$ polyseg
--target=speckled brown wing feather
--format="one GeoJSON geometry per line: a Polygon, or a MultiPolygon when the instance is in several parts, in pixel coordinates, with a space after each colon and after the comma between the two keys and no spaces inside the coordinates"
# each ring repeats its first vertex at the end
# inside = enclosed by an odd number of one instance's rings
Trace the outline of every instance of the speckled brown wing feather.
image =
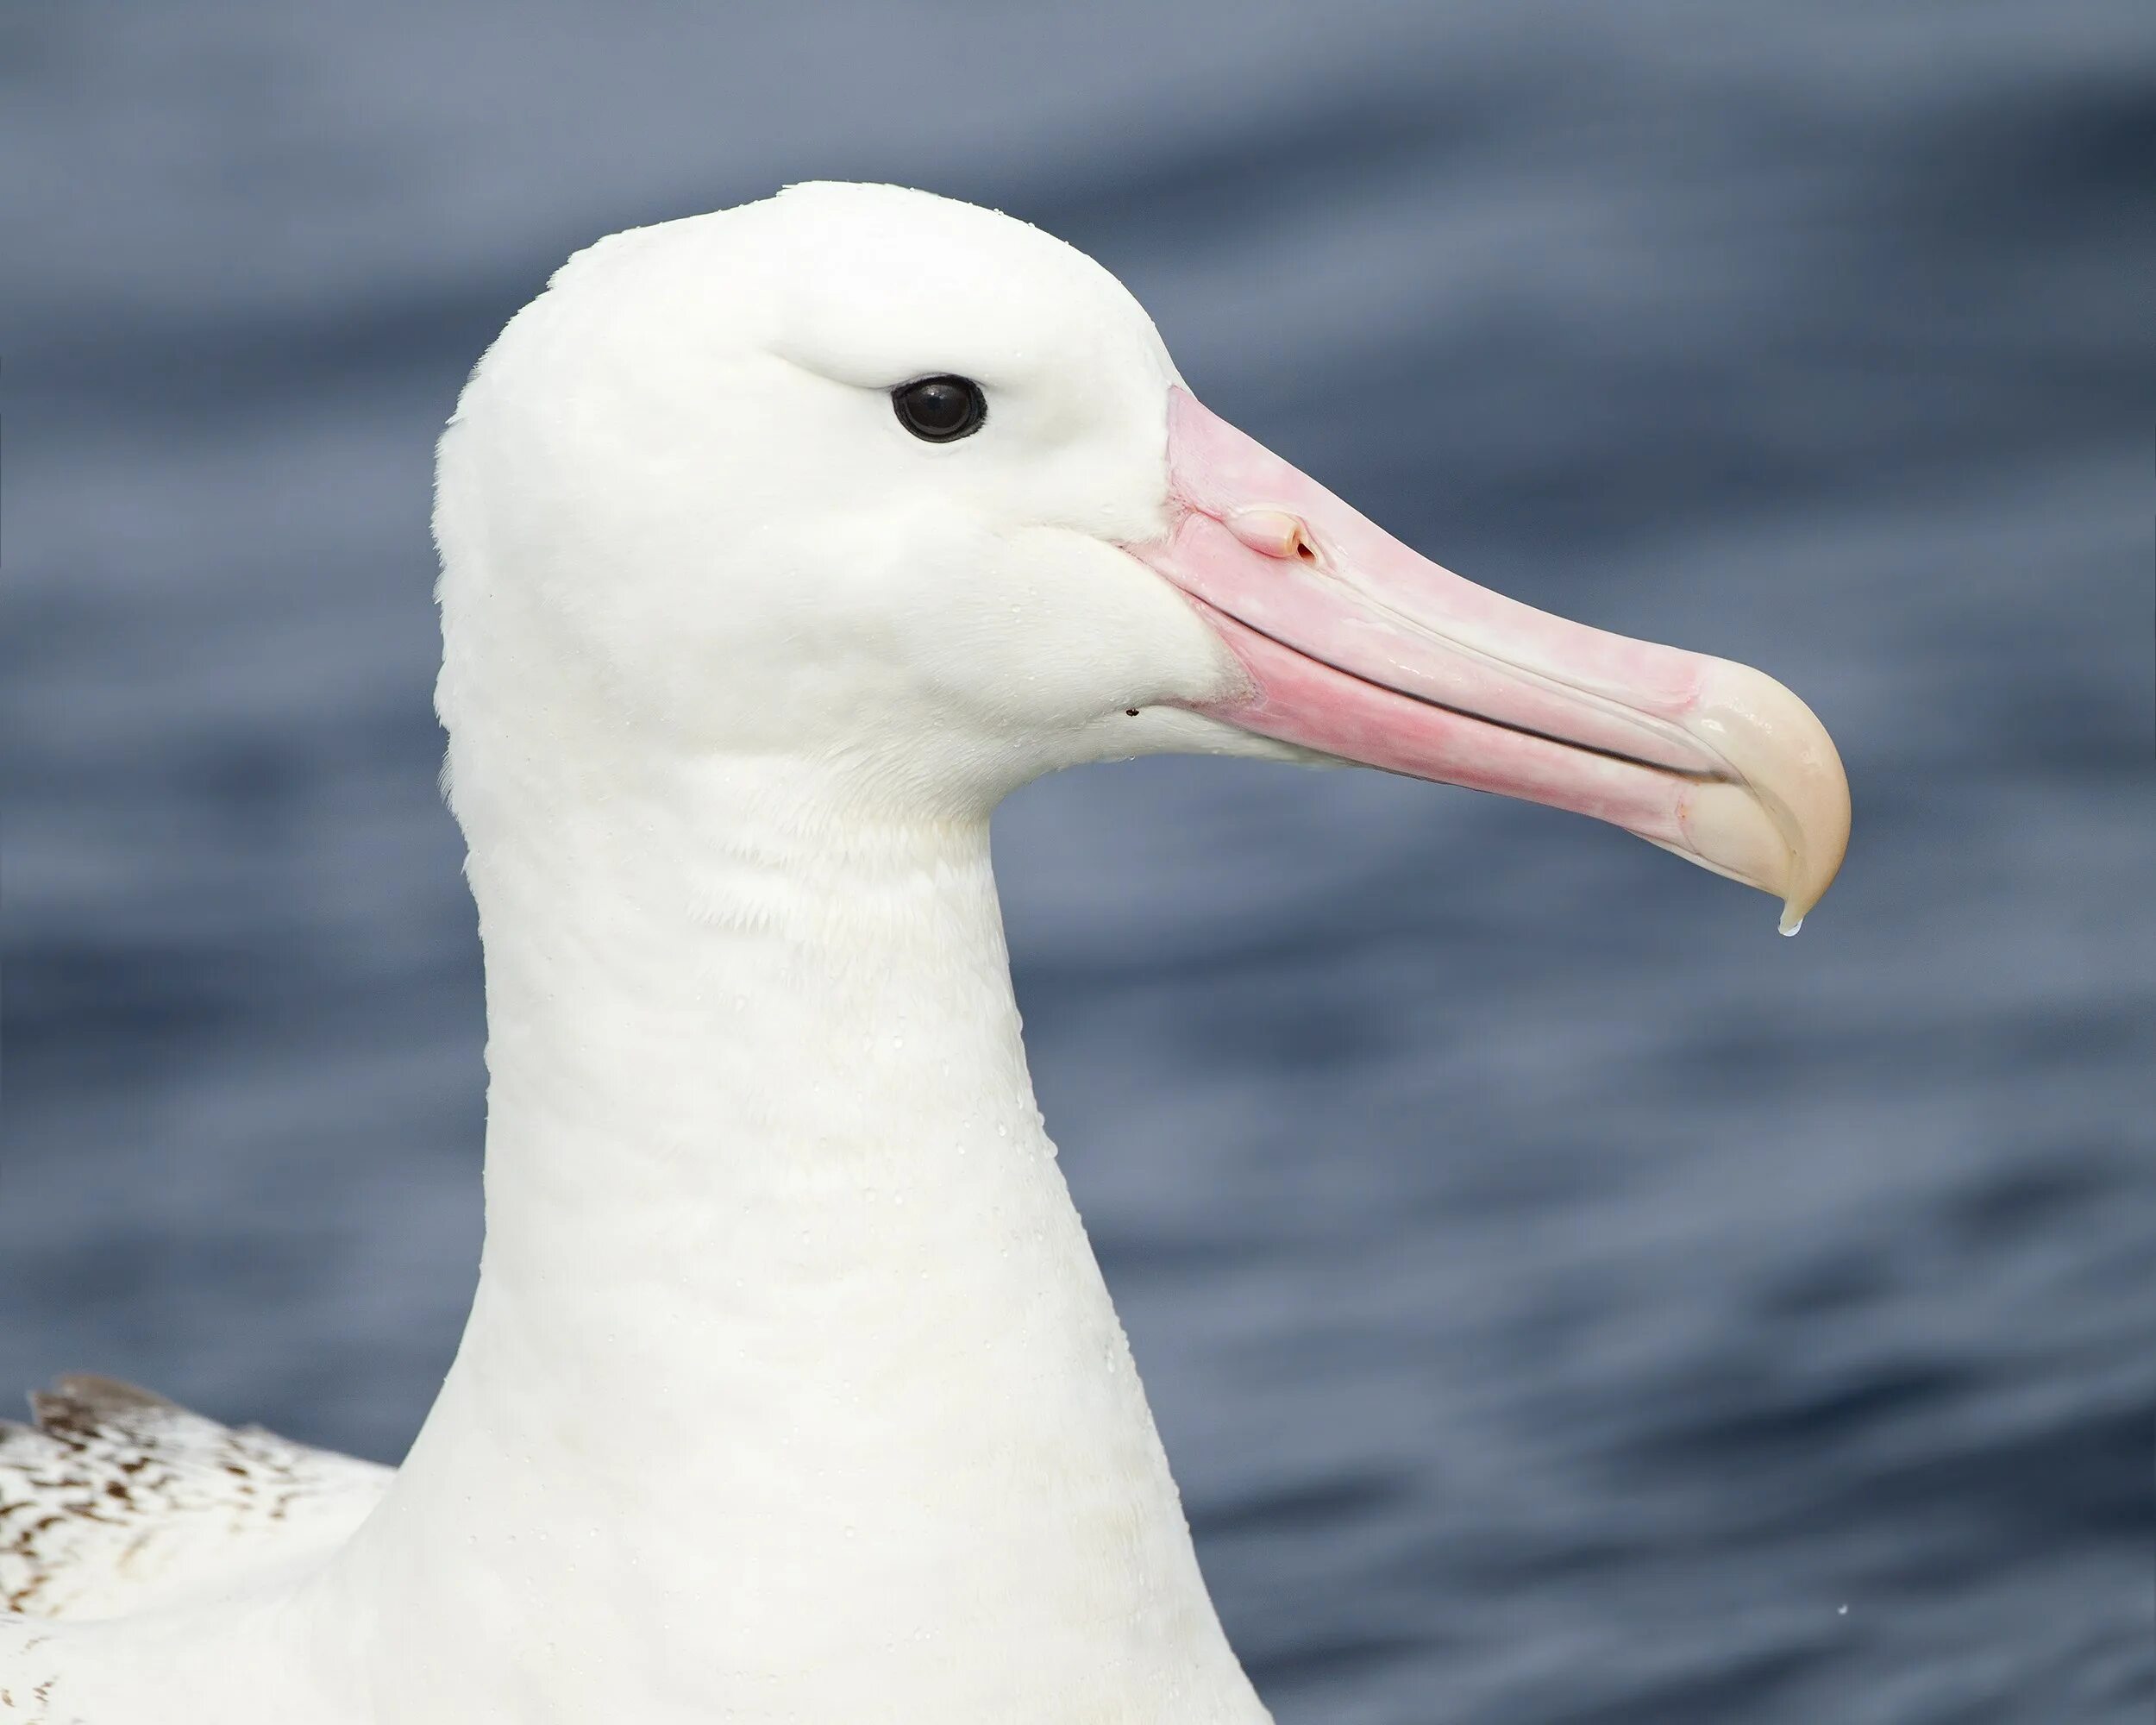
{"type": "Polygon", "coordinates": [[[103,1377],[73,1375],[31,1396],[34,1425],[0,1421],[0,1609],[42,1618],[113,1616],[173,1603],[324,1554],[350,1535],[385,1491],[392,1470],[292,1442],[260,1427],[229,1427],[133,1385],[103,1377]]]}

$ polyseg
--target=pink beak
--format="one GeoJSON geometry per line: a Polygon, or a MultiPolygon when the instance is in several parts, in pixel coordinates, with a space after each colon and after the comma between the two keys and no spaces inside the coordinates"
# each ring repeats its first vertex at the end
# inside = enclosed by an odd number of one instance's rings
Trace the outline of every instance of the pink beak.
{"type": "Polygon", "coordinates": [[[1190,597],[1248,672],[1247,686],[1205,711],[1235,725],[1333,756],[1420,778],[1500,793],[1594,816],[1783,900],[1782,931],[1792,933],[1835,877],[1846,846],[1851,810],[1846,777],[1832,739],[1806,705],[1776,681],[1740,664],[1605,633],[1539,611],[1477,586],[1420,555],[1175,386],[1170,395],[1168,453],[1175,524],[1165,538],[1131,549],[1190,597]]]}

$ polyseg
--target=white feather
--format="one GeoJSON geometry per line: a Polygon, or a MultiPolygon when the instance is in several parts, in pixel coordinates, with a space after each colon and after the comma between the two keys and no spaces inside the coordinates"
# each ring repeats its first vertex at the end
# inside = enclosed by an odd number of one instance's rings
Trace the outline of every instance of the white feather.
{"type": "Polygon", "coordinates": [[[870,1719],[901,1725],[1250,1725],[1266,1717],[1221,1635],[1130,1353],[1033,1104],[988,860],[987,815],[1006,791],[1059,765],[1166,749],[1290,755],[1173,706],[1218,698],[1240,672],[1183,599],[1117,545],[1163,523],[1168,358],[1144,313],[1104,270],[1053,239],[994,214],[893,188],[811,185],[761,204],[608,239],[570,263],[479,364],[442,446],[437,513],[451,802],[466,833],[486,957],[489,1020],[488,1240],[468,1332],[424,1432],[377,1506],[373,1471],[162,1409],[117,1409],[91,1440],[11,1439],[0,1477],[61,1517],[13,1557],[10,1584],[64,1621],[0,1620],[0,1725],[448,1725],[870,1719]],[[942,371],[978,378],[990,405],[981,433],[945,447],[912,439],[890,411],[892,385],[942,371]],[[89,1525],[88,1502],[135,1454],[170,1471],[122,1528],[89,1525]]]}

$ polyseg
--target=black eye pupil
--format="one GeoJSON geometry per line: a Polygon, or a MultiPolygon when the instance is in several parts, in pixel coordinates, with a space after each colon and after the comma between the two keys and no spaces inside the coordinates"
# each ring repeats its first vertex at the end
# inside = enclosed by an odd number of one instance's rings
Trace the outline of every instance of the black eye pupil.
{"type": "Polygon", "coordinates": [[[925,441],[942,442],[955,441],[977,430],[986,417],[986,400],[978,385],[962,376],[945,374],[925,378],[899,386],[891,392],[896,417],[911,434],[925,441]]]}

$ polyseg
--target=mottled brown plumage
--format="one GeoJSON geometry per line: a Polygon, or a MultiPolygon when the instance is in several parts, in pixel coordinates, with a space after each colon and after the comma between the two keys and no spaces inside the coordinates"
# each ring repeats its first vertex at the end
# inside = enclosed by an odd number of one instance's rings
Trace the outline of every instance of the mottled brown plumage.
{"type": "Polygon", "coordinates": [[[292,1442],[259,1427],[230,1428],[132,1383],[91,1375],[70,1375],[30,1397],[34,1424],[0,1421],[0,1609],[35,1617],[94,1617],[154,1608],[170,1592],[196,1593],[229,1576],[251,1573],[333,1546],[359,1523],[389,1481],[390,1470],[292,1442]]]}

